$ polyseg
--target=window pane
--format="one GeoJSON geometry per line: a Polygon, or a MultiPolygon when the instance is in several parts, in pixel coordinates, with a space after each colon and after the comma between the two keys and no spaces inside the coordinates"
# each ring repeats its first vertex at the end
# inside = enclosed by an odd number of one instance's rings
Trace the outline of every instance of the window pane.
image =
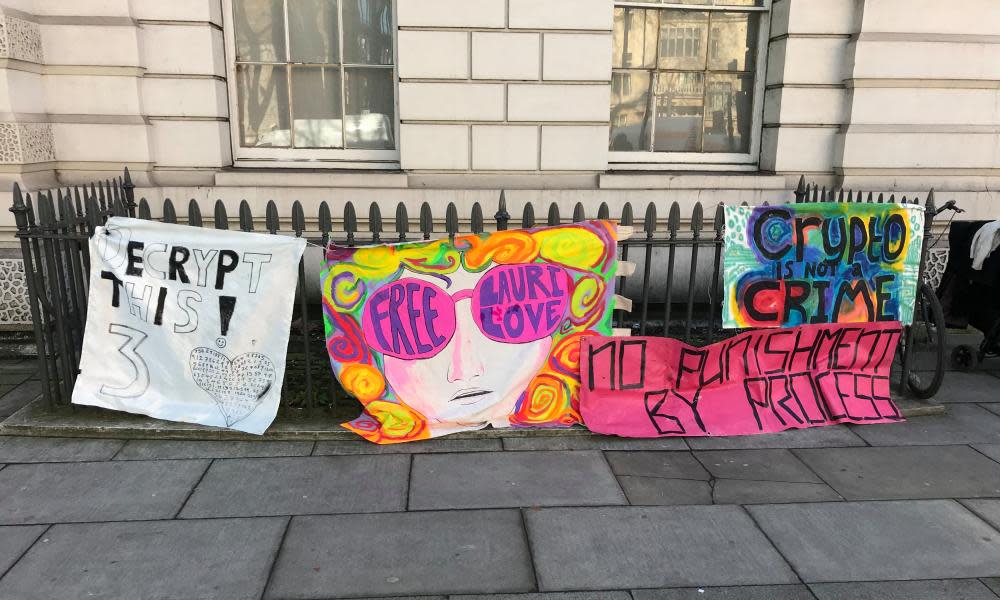
{"type": "Polygon", "coordinates": [[[707,51],[708,13],[700,11],[680,10],[662,10],[660,19],[659,58],[658,65],[659,69],[696,70],[705,68],[707,51]]]}
{"type": "Polygon", "coordinates": [[[753,92],[753,75],[708,74],[706,83],[704,152],[722,152],[739,153],[748,152],[750,148],[753,92]]]}
{"type": "Polygon", "coordinates": [[[656,115],[653,151],[668,152],[701,152],[703,118],[704,75],[700,73],[671,73],[659,72],[656,79],[656,115]]]}
{"type": "Polygon", "coordinates": [[[347,110],[345,118],[346,147],[351,148],[378,149],[391,149],[395,148],[394,135],[394,92],[393,73],[391,69],[351,68],[346,71],[347,80],[345,94],[347,110]]]}
{"type": "Polygon", "coordinates": [[[302,63],[339,63],[338,24],[338,16],[337,0],[288,0],[289,38],[291,49],[291,61],[302,63]]]}
{"type": "Polygon", "coordinates": [[[341,89],[339,68],[296,67],[292,71],[292,93],[294,124],[294,145],[298,148],[335,148],[343,147],[341,108],[341,89]]]}
{"type": "Polygon", "coordinates": [[[625,73],[614,73],[612,79],[610,151],[648,151],[650,147],[650,122],[648,113],[650,89],[650,73],[643,71],[633,71],[625,73]]]}
{"type": "Polygon", "coordinates": [[[286,61],[285,46],[285,32],[282,0],[234,0],[234,15],[236,38],[236,61],[269,62],[282,62],[286,61]]]}
{"type": "Polygon", "coordinates": [[[391,0],[345,0],[343,12],[344,24],[344,48],[345,62],[353,64],[374,64],[389,65],[393,63],[392,16],[391,0]]]}
{"type": "Polygon", "coordinates": [[[614,31],[613,67],[618,68],[643,67],[655,67],[655,62],[657,31],[660,11],[652,10],[625,8],[615,8],[614,31]]]}
{"type": "Polygon", "coordinates": [[[237,65],[236,69],[240,122],[240,133],[241,145],[245,147],[286,147],[290,146],[289,115],[286,68],[282,66],[260,65],[237,65]]]}
{"type": "Polygon", "coordinates": [[[711,50],[709,54],[708,70],[743,71],[753,70],[756,56],[758,25],[758,14],[742,13],[720,13],[712,14],[711,23],[711,50]]]}

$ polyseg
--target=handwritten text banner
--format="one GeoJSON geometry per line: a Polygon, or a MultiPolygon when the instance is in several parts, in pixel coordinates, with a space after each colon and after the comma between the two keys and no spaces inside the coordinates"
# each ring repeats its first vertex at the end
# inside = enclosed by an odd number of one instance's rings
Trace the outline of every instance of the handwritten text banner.
{"type": "Polygon", "coordinates": [[[877,423],[903,420],[890,398],[889,370],[902,329],[898,322],[849,325],[810,325],[787,329],[752,331],[700,349],[666,337],[587,337],[581,343],[581,412],[585,425],[595,432],[631,437],[745,435],[841,423],[877,423]]]}

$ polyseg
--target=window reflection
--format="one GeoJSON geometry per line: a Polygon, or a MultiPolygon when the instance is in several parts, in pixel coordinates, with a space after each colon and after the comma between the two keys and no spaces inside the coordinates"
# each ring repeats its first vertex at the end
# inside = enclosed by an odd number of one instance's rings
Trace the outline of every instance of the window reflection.
{"type": "Polygon", "coordinates": [[[746,153],[750,151],[754,80],[760,18],[760,12],[739,12],[737,6],[760,6],[756,0],[716,0],[714,4],[732,6],[738,10],[697,10],[697,6],[713,4],[711,0],[671,1],[671,4],[692,4],[692,9],[619,7],[615,9],[610,149],[614,151],[698,152],[746,153]]]}
{"type": "Polygon", "coordinates": [[[236,44],[236,84],[240,125],[240,144],[246,147],[395,149],[394,127],[395,123],[393,21],[391,0],[233,0],[236,44]]]}

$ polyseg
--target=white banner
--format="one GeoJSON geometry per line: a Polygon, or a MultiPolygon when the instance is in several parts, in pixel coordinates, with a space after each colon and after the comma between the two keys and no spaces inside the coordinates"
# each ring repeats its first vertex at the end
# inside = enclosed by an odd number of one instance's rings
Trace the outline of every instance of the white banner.
{"type": "Polygon", "coordinates": [[[301,238],[216,230],[114,217],[90,239],[91,270],[87,320],[79,376],[73,392],[73,403],[138,413],[162,419],[230,428],[261,435],[272,422],[278,409],[299,262],[307,242],[301,238]]]}

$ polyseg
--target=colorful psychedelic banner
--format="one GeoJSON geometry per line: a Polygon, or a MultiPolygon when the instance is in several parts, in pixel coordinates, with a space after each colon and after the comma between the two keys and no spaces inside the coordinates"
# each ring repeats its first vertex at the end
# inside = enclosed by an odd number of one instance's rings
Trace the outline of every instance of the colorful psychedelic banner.
{"type": "Polygon", "coordinates": [[[222,427],[261,435],[273,421],[279,404],[299,262],[306,245],[303,238],[215,230],[115,217],[96,230],[88,245],[91,263],[86,327],[78,378],[71,397],[73,403],[148,415],[155,418],[222,427]]]}
{"type": "Polygon", "coordinates": [[[804,324],[897,321],[910,324],[917,291],[923,234],[923,209],[915,205],[860,203],[805,203],[779,206],[726,206],[723,323],[725,328],[788,327],[804,324]]]}
{"type": "Polygon", "coordinates": [[[774,330],[755,330],[700,349],[673,339],[654,337],[590,337],[583,340],[581,350],[581,412],[585,425],[594,432],[628,437],[709,436],[756,434],[842,423],[874,423],[902,421],[902,416],[890,398],[889,371],[901,333],[900,322],[883,322],[852,325],[829,324],[774,330]]]}
{"type": "Polygon", "coordinates": [[[593,221],[563,226],[461,236],[448,240],[355,248],[329,246],[322,284],[327,343],[333,369],[344,389],[362,402],[365,413],[345,426],[377,444],[404,442],[486,427],[567,427],[580,422],[578,408],[580,339],[588,335],[610,335],[616,256],[616,228],[611,222],[593,221]]]}

